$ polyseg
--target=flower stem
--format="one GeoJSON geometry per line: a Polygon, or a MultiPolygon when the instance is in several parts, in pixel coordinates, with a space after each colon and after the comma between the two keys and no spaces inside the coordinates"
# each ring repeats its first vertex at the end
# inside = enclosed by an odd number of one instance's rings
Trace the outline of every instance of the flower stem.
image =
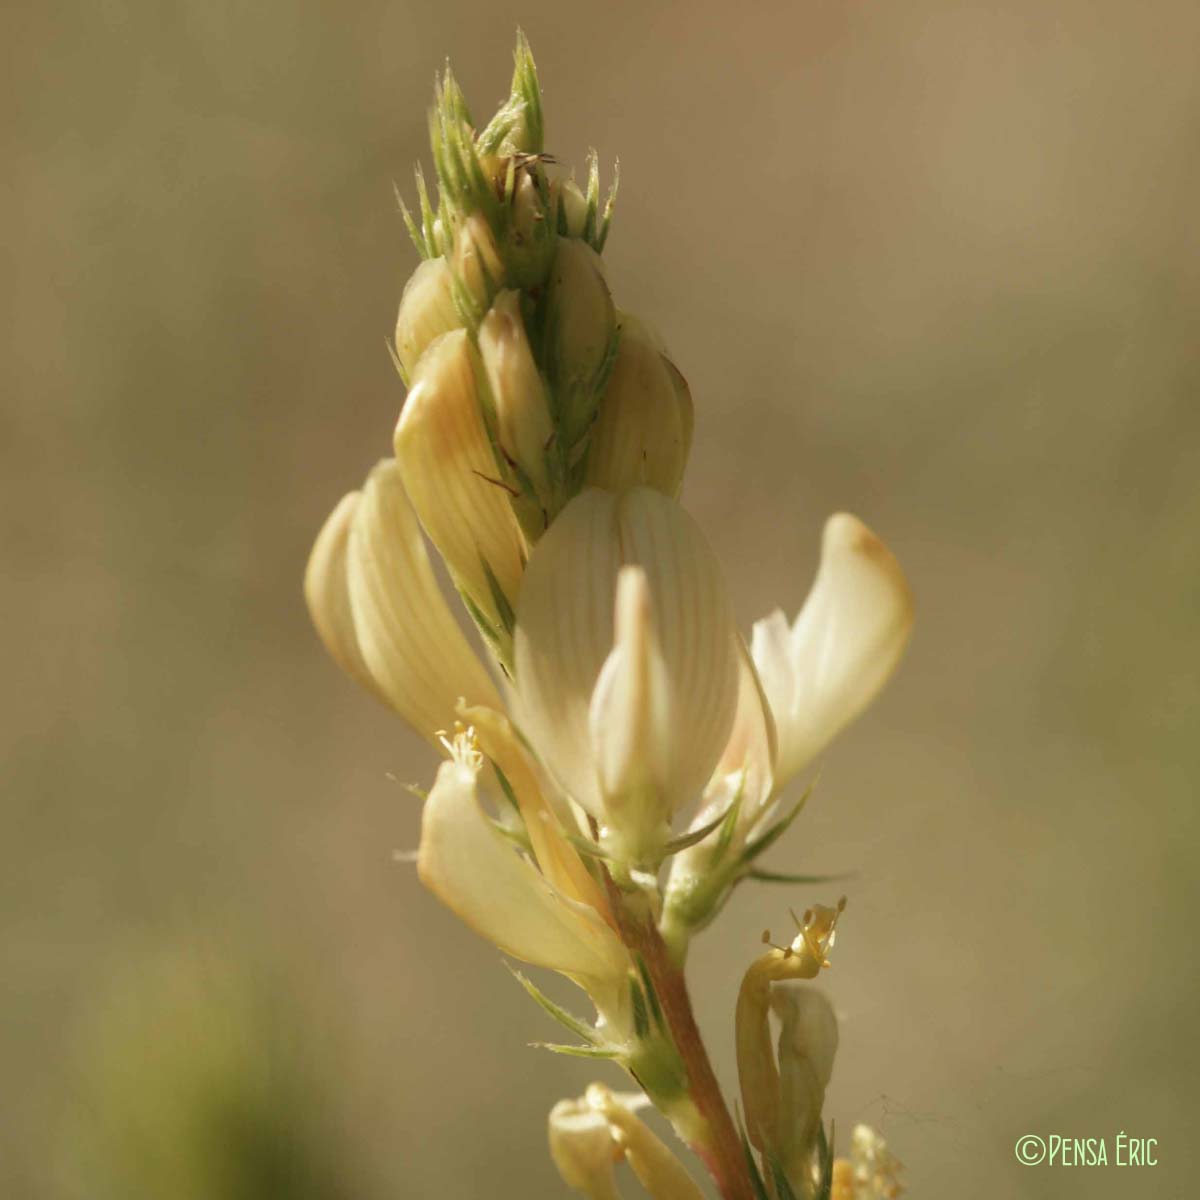
{"type": "Polygon", "coordinates": [[[755,1200],[747,1170],[743,1147],[715,1075],[694,1016],[682,968],[674,960],[649,913],[638,912],[625,893],[609,880],[608,889],[623,940],[645,963],[665,1019],[687,1074],[688,1093],[701,1119],[700,1129],[688,1141],[714,1178],[724,1200],[755,1200]]]}

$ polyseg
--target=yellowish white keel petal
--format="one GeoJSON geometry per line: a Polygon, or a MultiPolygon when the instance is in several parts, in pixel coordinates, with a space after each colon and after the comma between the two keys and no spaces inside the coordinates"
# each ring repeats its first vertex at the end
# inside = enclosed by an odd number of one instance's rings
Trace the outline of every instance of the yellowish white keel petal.
{"type": "Polygon", "coordinates": [[[562,972],[588,991],[602,1016],[619,1025],[630,962],[627,952],[615,933],[593,908],[567,898],[524,858],[518,855],[481,808],[477,787],[481,758],[460,747],[452,760],[441,765],[433,788],[425,804],[417,866],[421,881],[473,929],[518,959],[562,972]]]}
{"type": "Polygon", "coordinates": [[[815,582],[794,624],[789,627],[783,613],[775,612],[753,626],[752,655],[775,721],[779,739],[775,775],[777,788],[793,777],[874,699],[896,667],[909,638],[913,621],[913,598],[901,568],[887,547],[857,517],[837,513],[825,524],[820,565],[815,582]]]}
{"type": "Polygon", "coordinates": [[[347,558],[351,526],[361,501],[361,493],[356,491],[345,495],[327,519],[316,539],[307,564],[304,579],[304,593],[311,620],[328,653],[344,671],[383,702],[388,703],[364,662],[355,630],[348,583],[347,558]]]}
{"type": "Polygon", "coordinates": [[[496,688],[447,606],[430,565],[420,527],[406,497],[398,465],[391,460],[377,465],[360,493],[351,493],[338,505],[317,539],[306,573],[305,592],[313,621],[332,656],[349,674],[397,712],[435,745],[438,731],[452,726],[460,697],[471,704],[500,705],[496,688]]]}

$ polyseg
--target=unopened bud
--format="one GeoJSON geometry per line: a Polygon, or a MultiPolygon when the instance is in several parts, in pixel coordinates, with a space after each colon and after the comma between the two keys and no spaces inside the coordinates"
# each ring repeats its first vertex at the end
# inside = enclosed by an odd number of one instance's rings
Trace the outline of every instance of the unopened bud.
{"type": "Polygon", "coordinates": [[[546,497],[551,486],[547,458],[554,431],[547,394],[532,354],[521,315],[520,294],[515,291],[500,292],[479,328],[478,345],[495,409],[497,433],[504,453],[527,479],[539,497],[546,497]]]}
{"type": "Polygon", "coordinates": [[[518,170],[512,201],[509,227],[505,238],[504,257],[510,282],[524,289],[530,289],[544,284],[555,254],[556,234],[553,209],[548,206],[534,169],[521,166],[518,170]]]}
{"type": "Polygon", "coordinates": [[[587,213],[587,201],[582,191],[573,179],[563,180],[560,186],[559,201],[567,236],[576,239],[582,238],[586,227],[587,213]]]}
{"type": "Polygon", "coordinates": [[[549,376],[554,390],[560,435],[566,447],[575,447],[590,427],[612,362],[616,328],[616,316],[599,255],[582,240],[560,237],[549,282],[546,350],[549,376]]]}
{"type": "Polygon", "coordinates": [[[427,533],[444,558],[455,583],[482,619],[481,628],[503,660],[511,644],[513,613],[524,567],[525,546],[494,456],[483,418],[476,385],[477,372],[482,370],[465,329],[442,335],[423,355],[396,428],[394,443],[408,495],[427,533]]]}
{"type": "Polygon", "coordinates": [[[637,318],[621,313],[617,355],[593,425],[587,463],[587,482],[617,493],[644,484],[675,498],[679,493],[690,448],[692,425],[692,400],[686,381],[660,350],[656,339],[637,318]]]}
{"type": "Polygon", "coordinates": [[[473,213],[465,219],[455,235],[453,257],[453,270],[456,283],[460,290],[458,294],[459,304],[479,318],[486,312],[494,295],[504,284],[505,268],[490,227],[486,219],[479,213],[473,213]]]}
{"type": "Polygon", "coordinates": [[[462,325],[453,297],[453,275],[445,258],[432,258],[422,262],[406,284],[399,308],[395,333],[395,349],[406,380],[411,380],[421,354],[435,338],[462,325]]]}

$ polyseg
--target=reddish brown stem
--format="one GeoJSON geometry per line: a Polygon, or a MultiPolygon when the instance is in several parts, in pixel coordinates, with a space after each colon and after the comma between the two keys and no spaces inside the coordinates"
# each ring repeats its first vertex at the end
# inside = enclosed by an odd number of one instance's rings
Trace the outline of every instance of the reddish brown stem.
{"type": "Polygon", "coordinates": [[[631,912],[618,889],[609,881],[612,904],[624,942],[642,957],[655,988],[663,1014],[687,1073],[689,1095],[709,1131],[707,1141],[691,1145],[711,1173],[724,1200],[754,1200],[754,1194],[748,1173],[742,1144],[716,1078],[694,1016],[682,968],[675,964],[653,920],[631,912]]]}

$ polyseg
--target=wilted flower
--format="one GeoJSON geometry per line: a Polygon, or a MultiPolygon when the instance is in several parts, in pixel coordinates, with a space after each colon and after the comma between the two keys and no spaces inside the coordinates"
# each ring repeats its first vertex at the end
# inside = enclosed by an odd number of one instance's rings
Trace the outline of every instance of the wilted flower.
{"type": "Polygon", "coordinates": [[[836,1025],[829,1011],[827,1020],[819,1020],[814,1013],[823,1000],[783,999],[779,1003],[796,1006],[791,1028],[780,1044],[780,1061],[776,1060],[769,1024],[773,985],[788,981],[814,979],[828,963],[826,956],[833,945],[837,921],[845,905],[844,899],[834,908],[815,906],[804,914],[793,942],[783,947],[773,947],[757,959],[745,973],[738,995],[735,1022],[738,1066],[747,1135],[754,1146],[784,1167],[787,1161],[806,1152],[808,1143],[803,1134],[815,1132],[814,1119],[819,1118],[820,1100],[810,1087],[806,1093],[797,1069],[796,1031],[810,1035],[807,1051],[802,1050],[814,1068],[822,1096],[836,1048],[836,1025]],[[814,1021],[806,1027],[797,1024],[801,1006],[809,1009],[814,1021]],[[781,1081],[781,1066],[786,1070],[785,1083],[781,1081]]]}

